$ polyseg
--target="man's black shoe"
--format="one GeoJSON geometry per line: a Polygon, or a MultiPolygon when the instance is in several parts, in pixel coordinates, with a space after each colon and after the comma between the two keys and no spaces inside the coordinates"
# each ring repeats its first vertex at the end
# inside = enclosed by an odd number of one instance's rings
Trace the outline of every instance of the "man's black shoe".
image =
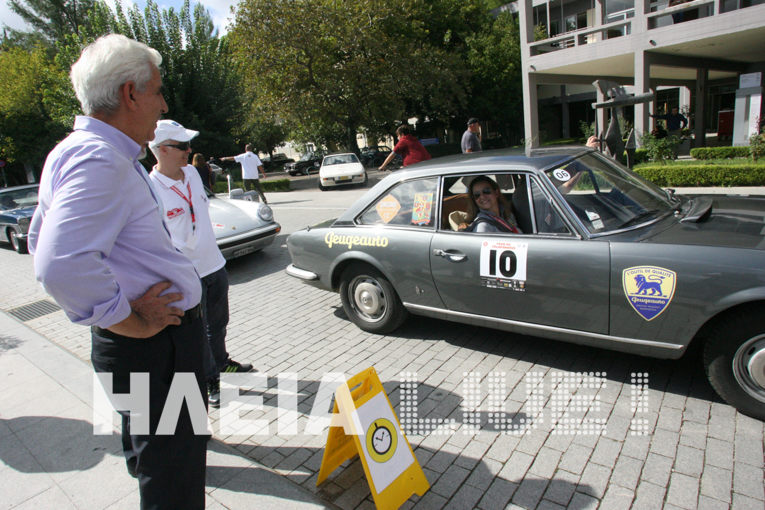
{"type": "Polygon", "coordinates": [[[215,408],[220,408],[220,380],[213,380],[208,382],[208,402],[210,407],[215,408]]]}
{"type": "Polygon", "coordinates": [[[252,364],[246,363],[243,364],[235,361],[229,358],[221,372],[230,373],[244,373],[252,371],[253,367],[252,364]]]}

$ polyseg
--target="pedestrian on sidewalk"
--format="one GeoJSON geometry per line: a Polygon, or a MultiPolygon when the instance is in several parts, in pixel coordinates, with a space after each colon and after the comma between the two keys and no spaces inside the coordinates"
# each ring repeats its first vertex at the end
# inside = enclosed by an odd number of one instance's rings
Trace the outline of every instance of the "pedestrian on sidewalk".
{"type": "Polygon", "coordinates": [[[71,70],[72,83],[85,115],[76,117],[73,132],[50,152],[44,165],[39,191],[39,204],[31,223],[28,242],[34,259],[36,277],[74,323],[91,326],[92,349],[91,360],[95,371],[111,377],[113,402],[118,394],[142,395],[140,388],[131,388],[132,374],[148,374],[148,403],[130,404],[148,410],[132,420],[126,409],[116,409],[122,414],[122,442],[129,473],[138,478],[142,508],[204,509],[205,494],[207,398],[204,369],[205,342],[200,302],[203,289],[192,262],[175,248],[162,220],[158,201],[148,176],[138,160],[145,152],[146,145],[153,137],[157,120],[169,109],[163,97],[159,67],[163,57],[154,49],[121,35],[113,34],[100,38],[85,48],[71,70]],[[159,434],[157,429],[176,373],[191,373],[196,384],[178,417],[174,434],[159,434]]]}
{"type": "Polygon", "coordinates": [[[397,128],[396,133],[399,139],[393,150],[387,157],[379,168],[380,171],[384,171],[386,166],[392,161],[396,154],[402,156],[403,166],[407,166],[412,164],[431,159],[431,156],[417,138],[413,136],[412,130],[409,125],[404,124],[397,128]]]}
{"type": "Polygon", "coordinates": [[[253,368],[251,364],[242,364],[231,359],[226,349],[226,330],[229,320],[229,303],[228,299],[229,281],[225,266],[225,259],[217,245],[209,214],[209,201],[201,179],[194,166],[188,164],[188,158],[191,151],[190,141],[198,135],[198,131],[190,130],[171,120],[159,120],[153,138],[149,145],[158,162],[149,175],[162,202],[165,222],[175,246],[191,260],[202,281],[202,309],[207,339],[206,354],[207,381],[210,407],[220,407],[220,372],[249,372],[253,368]]]}
{"type": "Polygon", "coordinates": [[[258,193],[262,202],[267,205],[267,201],[259,181],[260,175],[265,179],[264,167],[262,162],[258,156],[253,153],[253,148],[251,144],[246,144],[244,153],[234,156],[223,157],[219,158],[222,161],[235,161],[241,165],[242,170],[243,184],[246,191],[250,190],[250,187],[258,193]]]}
{"type": "Polygon", "coordinates": [[[461,142],[461,148],[463,153],[479,152],[482,151],[481,140],[481,130],[479,120],[473,117],[467,121],[467,128],[462,137],[461,142]]]}

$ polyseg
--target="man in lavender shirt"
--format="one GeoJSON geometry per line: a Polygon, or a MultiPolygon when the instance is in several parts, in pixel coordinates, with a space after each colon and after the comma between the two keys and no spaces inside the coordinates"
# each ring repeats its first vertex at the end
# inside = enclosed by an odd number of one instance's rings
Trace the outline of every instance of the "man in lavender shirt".
{"type": "Polygon", "coordinates": [[[73,132],[49,153],[41,178],[39,204],[30,226],[29,247],[34,256],[36,277],[74,323],[92,326],[92,361],[95,371],[111,375],[114,394],[131,393],[130,374],[149,373],[149,431],[141,430],[143,424],[132,418],[122,408],[123,445],[129,472],[139,480],[142,508],[169,508],[202,509],[205,505],[206,430],[194,429],[199,420],[192,412],[201,410],[205,424],[207,399],[203,367],[204,335],[200,311],[201,285],[191,260],[175,249],[160,214],[161,209],[144,169],[137,161],[154,135],[155,122],[167,111],[158,67],[162,59],[156,50],[120,35],[108,35],[88,46],[71,69],[72,83],[85,115],[76,118],[73,132]],[[179,373],[192,373],[200,396],[186,400],[173,434],[156,434],[173,377],[179,373]]]}

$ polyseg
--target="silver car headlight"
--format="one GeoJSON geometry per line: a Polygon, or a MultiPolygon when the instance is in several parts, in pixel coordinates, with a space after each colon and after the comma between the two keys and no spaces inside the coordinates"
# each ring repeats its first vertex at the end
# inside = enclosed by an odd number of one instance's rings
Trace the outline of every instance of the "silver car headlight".
{"type": "Polygon", "coordinates": [[[30,222],[30,218],[26,217],[18,219],[18,225],[22,233],[27,233],[29,228],[30,222]]]}
{"type": "Polygon", "coordinates": [[[273,220],[273,211],[268,205],[261,203],[259,206],[257,213],[260,219],[266,222],[269,222],[273,220]]]}

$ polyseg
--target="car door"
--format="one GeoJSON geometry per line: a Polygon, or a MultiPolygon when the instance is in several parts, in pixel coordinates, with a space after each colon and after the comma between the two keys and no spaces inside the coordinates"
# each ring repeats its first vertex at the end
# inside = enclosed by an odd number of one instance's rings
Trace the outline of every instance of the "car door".
{"type": "Polygon", "coordinates": [[[523,180],[524,189],[507,191],[528,197],[512,203],[516,210],[526,206],[533,221],[529,232],[523,234],[456,232],[448,228],[441,228],[434,235],[430,249],[431,272],[440,297],[450,311],[603,334],[608,333],[609,279],[609,243],[580,238],[570,227],[560,228],[565,222],[536,178],[523,180]],[[554,233],[542,225],[544,218],[557,226],[554,233]]]}

